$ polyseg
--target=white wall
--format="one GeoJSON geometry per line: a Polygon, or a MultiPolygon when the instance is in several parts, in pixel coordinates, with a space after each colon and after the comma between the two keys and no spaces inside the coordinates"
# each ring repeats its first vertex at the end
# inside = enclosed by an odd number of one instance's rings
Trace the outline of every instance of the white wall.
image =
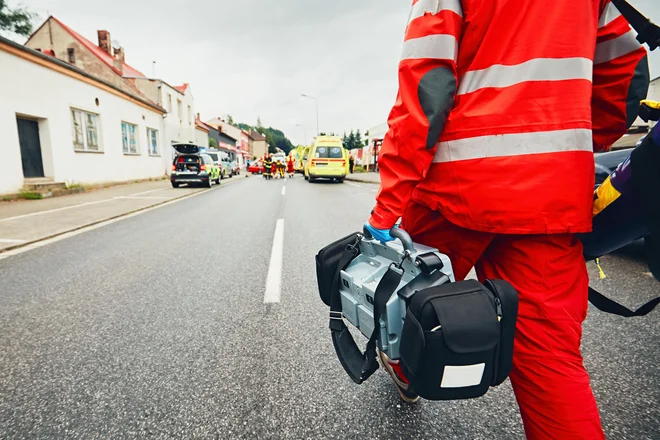
{"type": "Polygon", "coordinates": [[[72,181],[82,183],[93,183],[129,180],[163,176],[168,168],[164,167],[163,158],[148,156],[146,127],[158,129],[161,154],[164,150],[163,117],[157,111],[140,106],[105,90],[0,50],[0,84],[4,84],[0,101],[0,121],[2,169],[0,173],[0,194],[18,191],[23,185],[23,175],[16,118],[17,114],[37,119],[39,124],[44,171],[47,177],[53,177],[56,182],[72,181]],[[73,125],[71,115],[71,107],[99,114],[99,142],[103,153],[85,153],[73,151],[73,125]],[[130,156],[123,154],[121,124],[122,120],[138,125],[140,155],[130,156]],[[99,105],[94,102],[98,97],[99,105]]]}
{"type": "Polygon", "coordinates": [[[196,129],[195,132],[196,135],[195,140],[195,144],[203,147],[207,147],[208,148],[209,143],[209,139],[208,132],[198,129],[196,129]]]}
{"type": "Polygon", "coordinates": [[[173,158],[175,154],[175,150],[171,147],[172,143],[182,143],[195,142],[196,136],[196,132],[194,120],[195,116],[194,99],[189,85],[184,96],[164,82],[161,82],[161,99],[162,105],[168,112],[164,121],[165,127],[165,143],[168,147],[165,149],[166,163],[171,164],[173,158]],[[182,114],[178,114],[177,100],[182,100],[182,114]],[[168,97],[170,94],[172,98],[172,111],[169,112],[168,103],[168,97]],[[191,107],[191,120],[188,120],[188,109],[189,104],[191,107]]]}

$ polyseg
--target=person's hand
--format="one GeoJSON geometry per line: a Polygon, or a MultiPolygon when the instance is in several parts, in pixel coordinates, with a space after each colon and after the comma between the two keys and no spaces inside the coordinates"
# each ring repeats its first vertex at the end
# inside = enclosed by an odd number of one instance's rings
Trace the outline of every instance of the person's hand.
{"type": "Polygon", "coordinates": [[[369,231],[373,238],[383,243],[389,242],[395,240],[390,234],[390,229],[377,229],[372,226],[367,222],[364,227],[369,231]]]}

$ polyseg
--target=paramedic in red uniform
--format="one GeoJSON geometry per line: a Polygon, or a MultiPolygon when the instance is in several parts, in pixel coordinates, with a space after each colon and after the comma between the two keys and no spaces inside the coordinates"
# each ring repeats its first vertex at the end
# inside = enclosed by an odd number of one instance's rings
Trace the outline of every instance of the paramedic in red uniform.
{"type": "Polygon", "coordinates": [[[293,178],[295,172],[295,168],[294,166],[295,164],[293,155],[289,155],[287,161],[287,171],[288,173],[290,178],[293,178]]]}
{"type": "MultiPolygon", "coordinates": [[[[559,0],[551,2],[524,0],[414,0],[399,66],[399,93],[388,120],[389,126],[378,160],[382,182],[368,226],[377,239],[391,240],[388,231],[402,216],[402,226],[417,242],[436,247],[450,257],[457,280],[463,279],[474,266],[479,278],[507,279],[520,293],[520,306],[511,379],[528,439],[603,439],[599,413],[580,351],[582,324],[587,312],[588,278],[581,245],[574,234],[591,230],[594,181],[594,152],[607,150],[635,120],[640,100],[646,98],[649,76],[646,52],[625,20],[608,0],[559,0]]],[[[418,398],[400,373],[399,365],[381,356],[403,398],[411,403],[418,398]]]]}

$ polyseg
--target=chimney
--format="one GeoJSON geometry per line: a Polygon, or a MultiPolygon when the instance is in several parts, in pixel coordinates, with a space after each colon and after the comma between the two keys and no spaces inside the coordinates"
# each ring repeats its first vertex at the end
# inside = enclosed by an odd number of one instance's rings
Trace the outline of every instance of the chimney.
{"type": "Polygon", "coordinates": [[[123,64],[125,62],[125,58],[124,49],[121,47],[119,47],[114,49],[114,54],[115,58],[119,58],[123,64]]]}
{"type": "Polygon", "coordinates": [[[123,75],[123,64],[122,59],[121,59],[117,56],[116,55],[113,59],[113,65],[116,70],[118,70],[121,75],[123,75]]]}
{"type": "Polygon", "coordinates": [[[197,113],[196,118],[197,116],[197,119],[201,121],[200,114],[201,113],[197,113]]]}
{"type": "Polygon", "coordinates": [[[99,48],[100,48],[108,54],[112,56],[111,47],[111,43],[110,34],[108,31],[104,30],[98,30],[97,32],[98,40],[98,44],[99,48]]]}

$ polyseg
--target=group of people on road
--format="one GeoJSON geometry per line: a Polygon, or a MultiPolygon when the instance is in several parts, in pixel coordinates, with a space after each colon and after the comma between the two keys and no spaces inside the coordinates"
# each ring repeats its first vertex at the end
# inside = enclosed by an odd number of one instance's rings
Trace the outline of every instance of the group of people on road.
{"type": "Polygon", "coordinates": [[[288,173],[290,179],[294,176],[295,170],[294,164],[295,162],[293,156],[289,155],[286,160],[286,162],[280,158],[275,159],[272,153],[266,153],[262,159],[264,169],[263,173],[263,177],[268,180],[275,178],[285,178],[285,173],[288,173]]]}

